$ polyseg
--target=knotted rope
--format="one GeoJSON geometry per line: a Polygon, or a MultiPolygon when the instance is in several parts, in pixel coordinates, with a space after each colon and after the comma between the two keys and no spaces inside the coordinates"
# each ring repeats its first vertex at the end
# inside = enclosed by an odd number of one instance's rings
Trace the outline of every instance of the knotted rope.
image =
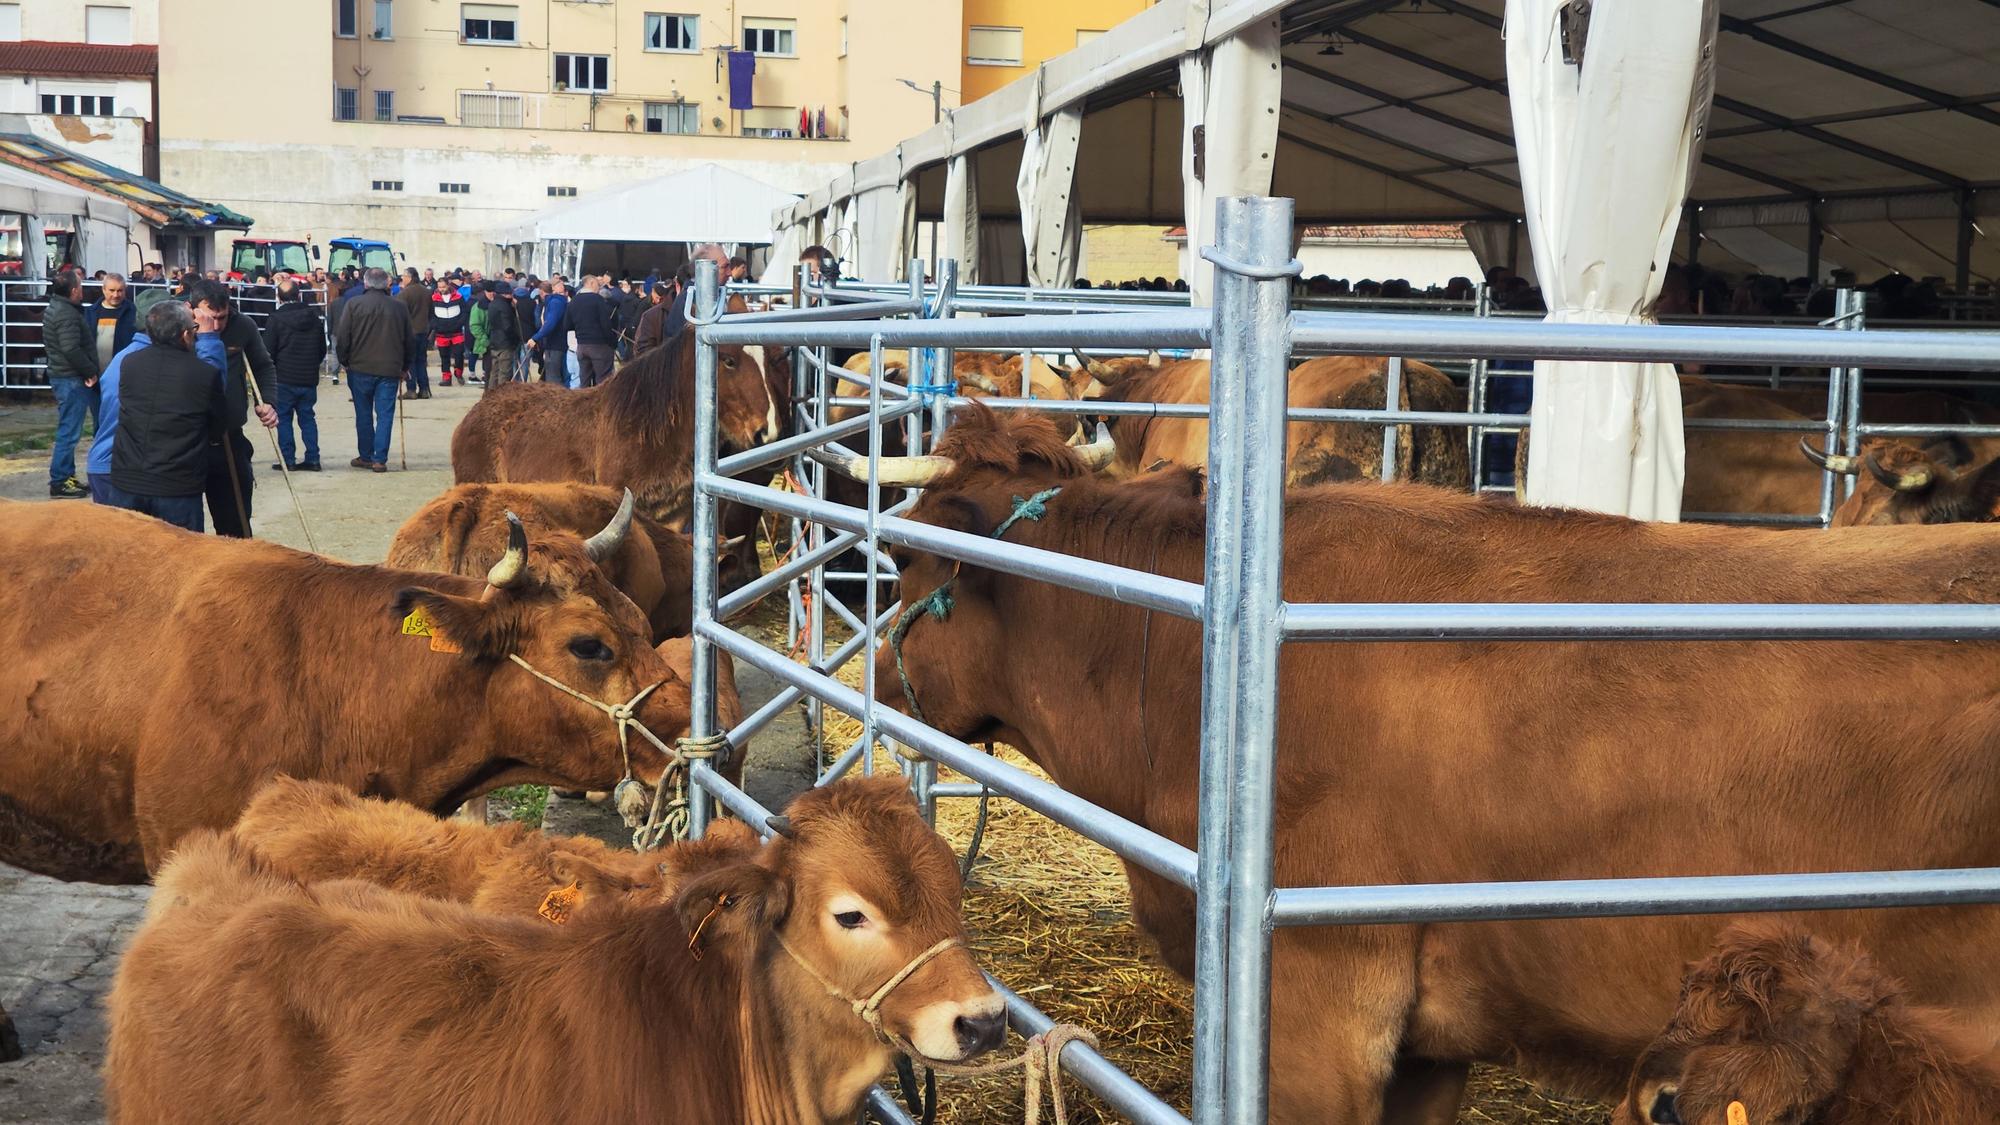
{"type": "MultiPolygon", "coordinates": [[[[634,825],[633,846],[638,851],[654,850],[669,840],[680,841],[689,838],[690,821],[687,787],[691,766],[694,761],[712,761],[719,757],[726,761],[733,748],[726,734],[718,733],[706,736],[677,738],[661,785],[654,790],[651,805],[642,819],[635,813],[627,813],[625,798],[620,794],[619,807],[628,825],[634,825]],[[674,795],[670,798],[663,798],[670,785],[674,795]]],[[[640,785],[635,781],[631,784],[637,791],[640,785]]]]}
{"type": "Polygon", "coordinates": [[[884,1043],[932,1071],[959,1076],[984,1076],[1024,1067],[1024,1101],[1027,1125],[1039,1125],[1043,1084],[1047,1081],[1055,1125],[1067,1125],[1067,1104],[1059,1076],[1061,1051],[1072,1041],[1081,1041],[1096,1049],[1099,1040],[1088,1029],[1068,1024],[1056,1024],[1041,1034],[1028,1038],[1022,1054],[985,1063],[959,1063],[932,1058],[886,1027],[881,1018],[881,1005],[896,988],[940,954],[961,944],[958,938],[945,938],[915,956],[865,999],[853,998],[824,975],[780,936],[778,946],[831,996],[844,1002],[884,1043]]]}

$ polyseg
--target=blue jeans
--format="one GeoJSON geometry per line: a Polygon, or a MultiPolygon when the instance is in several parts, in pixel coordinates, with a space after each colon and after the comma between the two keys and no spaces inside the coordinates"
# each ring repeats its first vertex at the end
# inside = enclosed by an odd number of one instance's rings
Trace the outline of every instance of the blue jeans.
{"type": "Polygon", "coordinates": [[[296,386],[279,383],[274,386],[274,406],[278,415],[277,440],[284,463],[289,467],[303,463],[318,464],[320,457],[315,410],[318,386],[296,386]],[[292,425],[295,417],[305,453],[303,460],[294,460],[294,448],[292,425]]]}
{"type": "Polygon", "coordinates": [[[205,533],[205,526],[202,494],[166,497],[141,496],[118,489],[106,478],[101,482],[93,477],[91,484],[94,499],[97,503],[147,514],[175,526],[197,533],[205,533]]]}
{"type": "Polygon", "coordinates": [[[428,336],[413,334],[410,338],[409,350],[414,357],[409,362],[407,372],[412,393],[429,390],[429,382],[427,365],[429,342],[428,336]]]}
{"type": "Polygon", "coordinates": [[[97,424],[101,390],[95,385],[86,387],[82,379],[74,377],[51,377],[57,405],[57,428],[50,463],[50,485],[59,485],[75,476],[75,449],[82,435],[83,420],[87,411],[94,428],[97,424]]]}
{"type": "Polygon", "coordinates": [[[371,375],[349,370],[349,384],[355,410],[358,457],[376,463],[386,463],[396,412],[396,398],[400,383],[395,377],[371,375]]]}

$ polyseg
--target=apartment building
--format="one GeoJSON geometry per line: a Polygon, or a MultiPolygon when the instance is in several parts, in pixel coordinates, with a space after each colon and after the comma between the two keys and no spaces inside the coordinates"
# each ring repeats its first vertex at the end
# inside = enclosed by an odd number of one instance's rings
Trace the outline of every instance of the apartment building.
{"type": "Polygon", "coordinates": [[[963,0],[964,38],[957,97],[948,97],[947,105],[966,104],[1025,76],[1041,62],[1064,53],[1143,10],[1157,0],[963,0]]]}
{"type": "Polygon", "coordinates": [[[963,22],[960,3],[883,0],[542,0],[538,3],[476,3],[454,0],[175,0],[160,42],[163,171],[176,185],[255,217],[260,237],[361,236],[387,239],[414,264],[479,264],[491,235],[560,200],[715,162],[783,190],[803,193],[930,124],[932,105],[896,79],[956,66],[963,22]],[[245,57],[284,61],[231,82],[245,57]]]}
{"type": "Polygon", "coordinates": [[[154,85],[157,73],[158,0],[20,0],[0,3],[0,114],[9,115],[9,130],[23,126],[33,136],[129,172],[157,177],[152,123],[155,118],[154,85]]]}

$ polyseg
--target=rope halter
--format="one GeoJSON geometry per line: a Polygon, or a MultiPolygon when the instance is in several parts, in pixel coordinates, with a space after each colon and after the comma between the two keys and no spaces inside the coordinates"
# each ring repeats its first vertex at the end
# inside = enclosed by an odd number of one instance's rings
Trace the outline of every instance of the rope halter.
{"type": "Polygon", "coordinates": [[[623,774],[617,788],[622,790],[628,783],[637,784],[631,769],[629,751],[629,732],[635,729],[649,742],[672,759],[676,752],[648,729],[637,717],[638,708],[649,695],[667,682],[664,678],[641,689],[625,703],[609,704],[571,687],[535,668],[520,655],[510,653],[508,658],[536,678],[559,691],[604,713],[613,721],[617,731],[623,774]]]}

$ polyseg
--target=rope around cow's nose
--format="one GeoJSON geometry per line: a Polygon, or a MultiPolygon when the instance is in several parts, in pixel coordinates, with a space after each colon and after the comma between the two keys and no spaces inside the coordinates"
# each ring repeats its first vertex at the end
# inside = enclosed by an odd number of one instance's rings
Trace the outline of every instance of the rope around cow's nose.
{"type": "Polygon", "coordinates": [[[864,1000],[851,997],[779,936],[778,946],[833,997],[847,1003],[856,1016],[864,1021],[880,1040],[928,1069],[957,1076],[984,1076],[1020,1067],[1024,1068],[1025,1125],[1039,1125],[1043,1083],[1047,1081],[1055,1125],[1067,1125],[1067,1105],[1059,1074],[1061,1052],[1071,1041],[1081,1041],[1096,1049],[1099,1041],[1089,1030],[1072,1024],[1055,1024],[1041,1034],[1028,1038],[1022,1054],[986,1063],[957,1063],[932,1058],[883,1025],[880,1008],[890,993],[936,956],[962,943],[956,938],[943,939],[914,957],[864,1000]]]}

